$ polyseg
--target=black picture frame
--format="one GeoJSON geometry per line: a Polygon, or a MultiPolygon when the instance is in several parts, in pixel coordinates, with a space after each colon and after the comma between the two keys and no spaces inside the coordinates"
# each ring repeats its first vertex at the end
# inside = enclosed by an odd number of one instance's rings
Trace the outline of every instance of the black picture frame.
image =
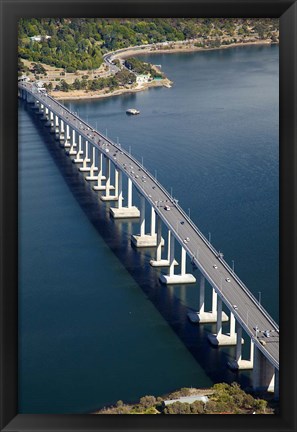
{"type": "Polygon", "coordinates": [[[297,98],[296,85],[297,51],[297,2],[282,0],[247,0],[227,1],[209,0],[177,1],[173,0],[129,1],[70,0],[54,1],[0,0],[1,10],[1,86],[0,91],[1,113],[1,208],[1,363],[0,426],[3,431],[69,430],[76,431],[153,431],[234,430],[296,431],[296,327],[296,246],[297,242],[296,229],[296,168],[297,164],[296,141],[297,98]],[[270,416],[222,416],[218,415],[198,416],[122,416],[66,415],[30,415],[18,414],[18,380],[17,376],[18,332],[18,188],[17,163],[17,24],[20,17],[56,17],[176,17],[180,16],[195,17],[275,17],[280,19],[280,297],[281,325],[280,414],[270,416]]]}

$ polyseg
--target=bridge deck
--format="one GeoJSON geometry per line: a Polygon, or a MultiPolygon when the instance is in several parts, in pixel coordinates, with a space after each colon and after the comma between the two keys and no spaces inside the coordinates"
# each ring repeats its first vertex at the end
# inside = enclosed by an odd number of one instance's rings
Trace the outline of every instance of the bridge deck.
{"type": "Polygon", "coordinates": [[[215,289],[224,302],[232,312],[248,334],[253,338],[256,345],[275,367],[279,370],[279,330],[278,326],[234,273],[207,240],[185,213],[172,199],[169,194],[157,180],[136,160],[130,154],[97,131],[93,132],[93,128],[75,115],[49,95],[40,93],[30,83],[18,84],[52,111],[58,115],[67,123],[87,140],[95,146],[104,154],[112,160],[115,165],[130,177],[136,187],[147,199],[155,209],[169,229],[174,233],[175,237],[186,250],[197,266],[215,289]],[[261,330],[273,330],[269,338],[265,337],[265,347],[259,341],[264,338],[261,333],[255,339],[255,329],[256,325],[261,330]],[[165,210],[165,205],[169,205],[171,210],[165,210]],[[184,241],[188,236],[189,240],[186,245],[184,241]],[[142,176],[146,176],[144,183],[142,176]],[[231,282],[226,282],[228,277],[231,282]],[[232,305],[237,305],[236,310],[232,305]],[[108,154],[106,148],[110,149],[108,154]]]}

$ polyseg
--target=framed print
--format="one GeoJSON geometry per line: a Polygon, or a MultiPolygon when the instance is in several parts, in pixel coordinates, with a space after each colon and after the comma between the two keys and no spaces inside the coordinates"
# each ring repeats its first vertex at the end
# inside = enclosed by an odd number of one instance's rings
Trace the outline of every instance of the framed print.
{"type": "Polygon", "coordinates": [[[296,430],[296,382],[296,294],[296,6],[295,2],[172,2],[87,1],[37,2],[1,0],[1,10],[1,336],[1,430],[219,430],[296,430]]]}

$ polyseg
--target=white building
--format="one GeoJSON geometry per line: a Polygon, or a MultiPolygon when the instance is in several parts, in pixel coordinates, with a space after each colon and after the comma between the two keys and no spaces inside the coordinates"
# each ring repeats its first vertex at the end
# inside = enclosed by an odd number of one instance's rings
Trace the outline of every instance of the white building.
{"type": "Polygon", "coordinates": [[[18,81],[25,82],[31,81],[30,80],[30,78],[28,76],[24,75],[23,75],[19,77],[18,76],[18,81]]]}
{"type": "Polygon", "coordinates": [[[200,401],[204,403],[207,403],[209,400],[210,399],[206,396],[188,396],[186,397],[181,397],[177,399],[168,400],[164,400],[163,403],[166,406],[170,405],[177,402],[193,404],[195,401],[200,401]]]}
{"type": "Polygon", "coordinates": [[[36,42],[40,42],[43,39],[47,40],[51,38],[51,36],[45,35],[46,36],[37,35],[35,36],[30,37],[31,40],[36,42]]]}
{"type": "Polygon", "coordinates": [[[148,83],[150,79],[150,75],[146,75],[142,74],[141,75],[137,75],[136,78],[136,83],[139,84],[148,83]]]}
{"type": "Polygon", "coordinates": [[[38,91],[46,91],[45,86],[44,88],[44,83],[42,81],[38,81],[35,83],[35,87],[36,86],[38,91]]]}

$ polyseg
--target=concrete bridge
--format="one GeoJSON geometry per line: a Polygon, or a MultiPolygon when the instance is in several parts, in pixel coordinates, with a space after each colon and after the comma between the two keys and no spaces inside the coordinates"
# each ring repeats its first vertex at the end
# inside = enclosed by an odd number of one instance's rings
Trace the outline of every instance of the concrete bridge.
{"type": "Polygon", "coordinates": [[[40,91],[32,83],[19,83],[19,97],[30,103],[54,134],[80,172],[85,173],[85,180],[91,182],[95,191],[102,191],[101,200],[115,202],[116,206],[109,208],[112,218],[133,218],[139,225],[139,234],[131,236],[131,240],[137,248],[146,247],[155,248],[155,259],[151,260],[151,266],[167,268],[167,271],[161,274],[160,281],[165,284],[180,284],[195,283],[196,279],[192,274],[187,272],[187,256],[200,271],[199,290],[199,299],[196,311],[189,311],[188,316],[193,323],[216,323],[216,333],[208,335],[210,343],[216,346],[235,346],[235,359],[227,364],[233,370],[253,369],[253,389],[273,391],[277,399],[279,392],[279,327],[249,290],[200,231],[175,200],[154,177],[131,154],[96,130],[49,95],[40,91]],[[210,310],[205,309],[205,280],[209,282],[212,292],[212,304],[210,310]],[[247,333],[250,342],[249,357],[242,359],[243,330],[247,333]],[[133,183],[140,196],[140,209],[133,205],[132,187],[133,183]],[[148,232],[146,226],[146,200],[150,208],[150,227],[148,232]],[[127,181],[127,204],[123,206],[123,180],[127,181]],[[179,244],[181,250],[180,255],[181,261],[179,267],[176,258],[176,248],[179,244]],[[168,238],[162,239],[162,223],[168,230],[168,238]],[[222,324],[225,320],[229,325],[229,332],[223,333],[222,324]],[[222,309],[223,303],[227,307],[228,315],[222,309]]]}

